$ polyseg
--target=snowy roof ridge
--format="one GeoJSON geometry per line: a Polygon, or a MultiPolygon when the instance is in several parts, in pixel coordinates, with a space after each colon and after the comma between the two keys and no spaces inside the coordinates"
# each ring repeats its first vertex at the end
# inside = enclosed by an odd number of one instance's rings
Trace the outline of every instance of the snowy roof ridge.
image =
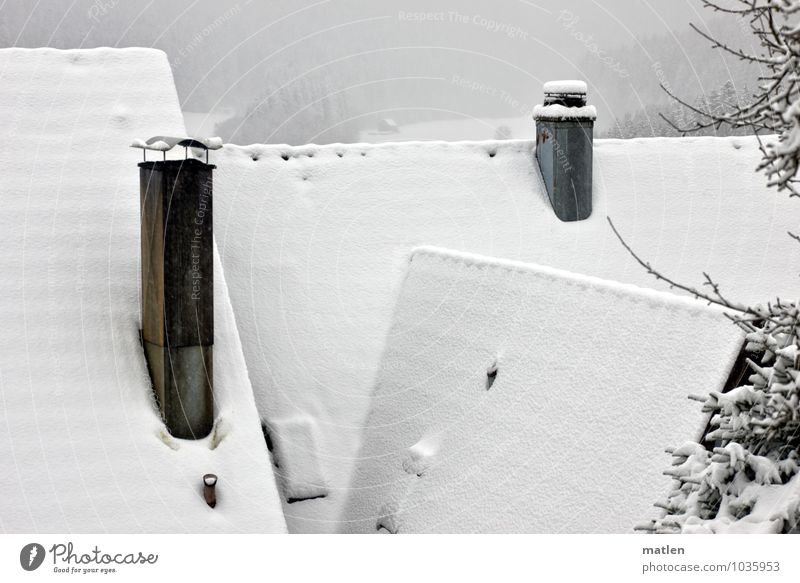
{"type": "MultiPolygon", "coordinates": [[[[266,153],[285,153],[298,156],[311,154],[334,152],[348,153],[358,151],[380,151],[420,149],[438,150],[464,147],[485,148],[488,152],[504,150],[520,152],[528,150],[532,151],[535,147],[535,139],[521,138],[509,140],[460,140],[456,141],[436,140],[423,140],[369,143],[364,142],[292,145],[283,143],[269,144],[252,143],[246,144],[225,143],[224,147],[228,152],[250,156],[266,153]]],[[[688,136],[684,137],[642,137],[626,139],[614,138],[595,138],[593,147],[598,148],[639,143],[654,144],[660,142],[670,142],[681,141],[688,145],[703,142],[729,143],[735,146],[743,145],[747,142],[756,139],[751,136],[688,136]]]]}
{"type": "Polygon", "coordinates": [[[434,149],[444,147],[484,147],[488,149],[515,149],[520,150],[535,145],[535,140],[529,139],[514,139],[512,140],[463,140],[457,141],[435,140],[419,140],[373,143],[361,142],[343,143],[290,145],[285,143],[267,144],[256,143],[244,144],[224,143],[224,149],[231,151],[250,153],[273,151],[285,151],[289,153],[304,154],[308,152],[321,153],[329,152],[372,151],[415,148],[434,149]]]}
{"type": "Polygon", "coordinates": [[[77,48],[61,49],[53,47],[8,47],[0,48],[0,51],[11,53],[15,52],[20,53],[43,53],[68,56],[77,54],[99,56],[105,54],[140,53],[159,53],[166,58],[167,54],[164,50],[153,47],[135,47],[137,46],[125,47],[100,46],[96,47],[77,48]]]}
{"type": "Polygon", "coordinates": [[[434,246],[425,245],[413,248],[408,259],[410,263],[416,256],[428,256],[460,263],[466,266],[482,269],[494,269],[503,271],[536,274],[552,278],[560,278],[574,284],[604,288],[618,296],[636,294],[654,304],[664,305],[677,303],[691,309],[693,313],[699,316],[713,317],[709,310],[721,313],[731,312],[716,305],[709,306],[706,302],[687,296],[681,296],[663,291],[646,288],[635,285],[578,273],[545,265],[483,255],[434,246]]]}

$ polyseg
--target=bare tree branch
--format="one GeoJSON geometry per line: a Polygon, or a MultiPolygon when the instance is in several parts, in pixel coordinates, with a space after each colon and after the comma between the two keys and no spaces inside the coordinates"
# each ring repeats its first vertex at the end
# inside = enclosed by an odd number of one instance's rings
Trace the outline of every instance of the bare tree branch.
{"type": "Polygon", "coordinates": [[[782,305],[779,298],[776,305],[768,304],[766,308],[758,306],[752,307],[736,302],[731,301],[721,294],[719,285],[704,271],[704,285],[708,286],[713,290],[710,294],[702,291],[697,288],[683,284],[666,276],[654,268],[651,264],[640,257],[631,247],[620,234],[610,217],[606,217],[609,224],[614,234],[632,258],[657,280],[666,283],[669,287],[683,291],[698,299],[705,301],[710,304],[720,306],[737,314],[726,314],[736,323],[749,331],[757,329],[756,322],[769,321],[777,325],[781,323],[776,320],[775,316],[780,314],[782,305]]]}

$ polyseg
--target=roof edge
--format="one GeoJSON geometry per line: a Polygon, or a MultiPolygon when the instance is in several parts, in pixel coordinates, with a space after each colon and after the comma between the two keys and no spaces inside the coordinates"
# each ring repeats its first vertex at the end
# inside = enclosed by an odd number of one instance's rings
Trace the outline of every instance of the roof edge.
{"type": "Polygon", "coordinates": [[[675,294],[668,292],[583,274],[539,264],[488,256],[428,245],[413,248],[408,255],[409,265],[417,256],[431,256],[443,259],[462,263],[467,266],[474,265],[513,272],[532,273],[553,277],[559,277],[580,284],[602,287],[616,293],[634,294],[646,299],[662,304],[680,304],[687,308],[704,312],[722,314],[735,312],[688,296],[675,294]]]}

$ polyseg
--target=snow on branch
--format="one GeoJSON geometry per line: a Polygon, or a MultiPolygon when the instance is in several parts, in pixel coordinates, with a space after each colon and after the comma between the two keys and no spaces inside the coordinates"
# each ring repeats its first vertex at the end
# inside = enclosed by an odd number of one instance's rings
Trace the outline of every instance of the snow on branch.
{"type": "Polygon", "coordinates": [[[759,133],[777,135],[762,145],[762,160],[758,170],[766,174],[769,186],[788,192],[792,196],[800,196],[800,189],[795,178],[800,168],[800,0],[740,0],[728,6],[723,6],[711,0],[702,0],[705,6],[715,11],[730,14],[745,21],[759,45],[759,51],[754,53],[730,46],[694,25],[694,30],[711,42],[712,46],[765,69],[761,84],[749,104],[730,103],[727,111],[719,112],[690,104],[666,88],[664,89],[673,99],[700,116],[700,120],[690,127],[680,127],[672,121],[666,120],[680,133],[689,133],[712,127],[727,125],[734,128],[748,127],[759,133]]]}

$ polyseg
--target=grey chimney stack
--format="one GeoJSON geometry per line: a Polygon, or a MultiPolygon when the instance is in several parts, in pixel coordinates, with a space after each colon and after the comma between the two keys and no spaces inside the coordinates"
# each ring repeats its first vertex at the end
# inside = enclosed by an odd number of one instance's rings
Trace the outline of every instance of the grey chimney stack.
{"type": "Polygon", "coordinates": [[[213,369],[213,228],[212,223],[213,165],[208,164],[208,146],[196,140],[157,136],[145,142],[136,141],[133,145],[144,149],[145,161],[140,164],[142,312],[142,338],[146,359],[164,423],[174,437],[189,439],[203,438],[211,432],[214,418],[212,389],[213,369]],[[193,158],[166,160],[166,152],[175,146],[205,150],[206,162],[193,158]],[[146,161],[147,149],[162,152],[163,160],[146,161]]]}
{"type": "Polygon", "coordinates": [[[587,85],[581,81],[553,81],[544,84],[544,103],[533,110],[536,123],[536,156],[550,201],[557,217],[564,222],[585,220],[592,214],[592,185],[593,129],[596,113],[595,108],[586,104],[587,85]]]}

